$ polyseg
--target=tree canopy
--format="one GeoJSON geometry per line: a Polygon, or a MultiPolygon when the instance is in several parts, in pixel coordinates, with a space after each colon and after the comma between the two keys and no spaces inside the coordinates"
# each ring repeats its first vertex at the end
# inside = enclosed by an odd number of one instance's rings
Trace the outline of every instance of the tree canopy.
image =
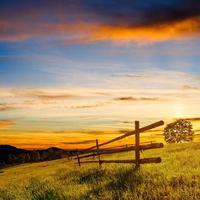
{"type": "Polygon", "coordinates": [[[188,142],[193,140],[194,131],[193,130],[192,123],[190,121],[182,119],[181,119],[167,125],[164,130],[164,138],[167,143],[177,143],[188,142]]]}

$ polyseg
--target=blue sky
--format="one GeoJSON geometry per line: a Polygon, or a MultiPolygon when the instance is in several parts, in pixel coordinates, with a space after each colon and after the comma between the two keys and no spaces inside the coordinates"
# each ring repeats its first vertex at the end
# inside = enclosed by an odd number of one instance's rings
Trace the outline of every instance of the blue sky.
{"type": "Polygon", "coordinates": [[[99,44],[77,45],[64,46],[59,44],[52,47],[43,47],[46,45],[38,44],[35,46],[33,42],[16,42],[13,44],[5,43],[1,44],[0,49],[1,54],[0,58],[1,62],[1,75],[0,84],[7,86],[24,86],[24,82],[26,82],[26,86],[43,86],[54,85],[62,86],[63,83],[70,86],[95,85],[95,82],[85,82],[84,77],[74,80],[74,76],[77,74],[90,74],[90,73],[109,78],[116,75],[122,75],[138,73],[144,70],[159,70],[182,71],[193,74],[199,73],[199,40],[196,40],[160,43],[142,46],[138,46],[137,44],[123,45],[118,46],[113,44],[99,44]],[[64,71],[67,78],[64,80],[59,76],[64,71]]]}

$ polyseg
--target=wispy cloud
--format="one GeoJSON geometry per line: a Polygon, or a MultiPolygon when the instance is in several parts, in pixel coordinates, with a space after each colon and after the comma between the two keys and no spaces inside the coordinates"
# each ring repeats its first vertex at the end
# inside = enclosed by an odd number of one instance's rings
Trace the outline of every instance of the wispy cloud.
{"type": "Polygon", "coordinates": [[[11,126],[15,125],[15,122],[11,120],[0,120],[0,128],[7,128],[11,126]]]}
{"type": "Polygon", "coordinates": [[[66,94],[51,94],[39,93],[41,94],[37,94],[33,95],[33,96],[43,100],[57,100],[70,99],[75,97],[74,95],[66,94]]]}
{"type": "Polygon", "coordinates": [[[195,90],[199,91],[200,89],[199,87],[197,87],[189,85],[185,85],[181,87],[181,89],[186,90],[195,90]]]}
{"type": "Polygon", "coordinates": [[[126,97],[119,97],[114,99],[114,100],[119,101],[159,101],[162,99],[155,97],[136,97],[128,96],[126,97]]]}
{"type": "Polygon", "coordinates": [[[73,145],[82,144],[95,144],[95,141],[97,140],[84,140],[84,141],[70,142],[63,142],[63,144],[73,144],[71,145],[75,144],[73,145]]]}
{"type": "Polygon", "coordinates": [[[33,98],[37,98],[43,100],[57,100],[68,99],[77,97],[76,95],[66,91],[66,90],[61,91],[57,90],[47,89],[43,90],[33,89],[26,89],[21,88],[23,89],[12,89],[11,92],[16,96],[21,96],[33,98]]]}
{"type": "Polygon", "coordinates": [[[182,119],[187,120],[195,122],[200,122],[200,117],[196,117],[192,118],[193,117],[189,118],[184,118],[182,119]]]}
{"type": "Polygon", "coordinates": [[[7,111],[9,111],[17,109],[17,107],[15,105],[11,104],[4,103],[0,103],[0,112],[7,111]]]}
{"type": "Polygon", "coordinates": [[[187,99],[192,101],[198,100],[198,88],[200,88],[198,77],[195,75],[180,71],[155,69],[153,70],[144,70],[133,73],[115,73],[117,75],[104,77],[100,74],[93,75],[94,81],[93,87],[88,86],[78,87],[70,87],[66,88],[60,87],[47,87],[49,88],[42,87],[30,88],[22,87],[14,88],[12,87],[0,88],[0,111],[8,111],[20,109],[59,109],[82,110],[86,109],[102,107],[109,108],[119,105],[122,102],[148,102],[153,103],[158,102],[163,103],[167,101],[172,102],[179,100],[183,101],[187,99]],[[102,82],[103,77],[104,81],[102,82]]]}
{"type": "Polygon", "coordinates": [[[75,109],[81,109],[92,108],[105,106],[109,104],[111,104],[111,102],[109,101],[107,102],[102,102],[94,104],[83,105],[73,106],[72,106],[68,108],[75,109]]]}

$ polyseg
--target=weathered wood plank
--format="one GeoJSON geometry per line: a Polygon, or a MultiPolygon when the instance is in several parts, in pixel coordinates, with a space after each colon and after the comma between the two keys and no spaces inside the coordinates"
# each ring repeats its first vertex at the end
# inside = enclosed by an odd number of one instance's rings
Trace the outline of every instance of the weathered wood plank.
{"type": "MultiPolygon", "coordinates": [[[[99,151],[100,152],[95,154],[95,152],[87,155],[81,156],[78,157],[81,158],[85,158],[101,155],[108,154],[119,153],[131,151],[135,150],[135,146],[131,146],[131,147],[124,148],[112,149],[103,150],[99,150],[99,151]]],[[[140,152],[142,150],[146,150],[153,149],[162,148],[164,147],[163,143],[154,143],[150,144],[144,145],[139,145],[140,152]]],[[[75,160],[77,159],[76,157],[75,160]]]]}
{"type": "Polygon", "coordinates": [[[99,148],[98,139],[96,139],[96,144],[98,157],[99,162],[99,166],[101,166],[101,161],[99,152],[99,148]]]}
{"type": "Polygon", "coordinates": [[[140,164],[140,138],[139,125],[139,121],[135,121],[135,154],[136,168],[139,168],[140,164]]]}
{"type": "Polygon", "coordinates": [[[80,165],[80,159],[78,149],[76,152],[78,163],[79,167],[80,165]]]}
{"type": "MultiPolygon", "coordinates": [[[[115,138],[103,143],[99,144],[99,147],[102,146],[106,145],[111,143],[122,139],[135,134],[135,130],[133,131],[131,131],[126,133],[121,136],[115,138]]],[[[149,125],[139,129],[140,134],[141,133],[151,129],[156,128],[160,126],[164,125],[164,121],[160,120],[162,121],[159,121],[155,123],[149,125]]],[[[97,145],[93,146],[89,148],[84,150],[85,151],[91,150],[97,147],[95,146],[97,145]]]]}
{"type": "MultiPolygon", "coordinates": [[[[160,157],[157,157],[153,158],[144,158],[139,160],[140,165],[141,164],[154,163],[159,163],[161,162],[161,158],[160,157]]],[[[101,164],[106,163],[125,163],[136,164],[136,160],[101,160],[101,164]]],[[[82,161],[81,164],[92,163],[97,163],[100,161],[82,161]]]]}

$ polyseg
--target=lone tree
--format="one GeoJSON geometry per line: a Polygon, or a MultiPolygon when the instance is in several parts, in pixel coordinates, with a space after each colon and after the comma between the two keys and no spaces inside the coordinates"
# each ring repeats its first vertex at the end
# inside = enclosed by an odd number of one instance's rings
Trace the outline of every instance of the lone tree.
{"type": "Polygon", "coordinates": [[[167,143],[179,143],[192,141],[193,139],[194,132],[192,127],[192,123],[189,121],[182,119],[181,119],[167,125],[164,130],[164,138],[167,143]]]}

